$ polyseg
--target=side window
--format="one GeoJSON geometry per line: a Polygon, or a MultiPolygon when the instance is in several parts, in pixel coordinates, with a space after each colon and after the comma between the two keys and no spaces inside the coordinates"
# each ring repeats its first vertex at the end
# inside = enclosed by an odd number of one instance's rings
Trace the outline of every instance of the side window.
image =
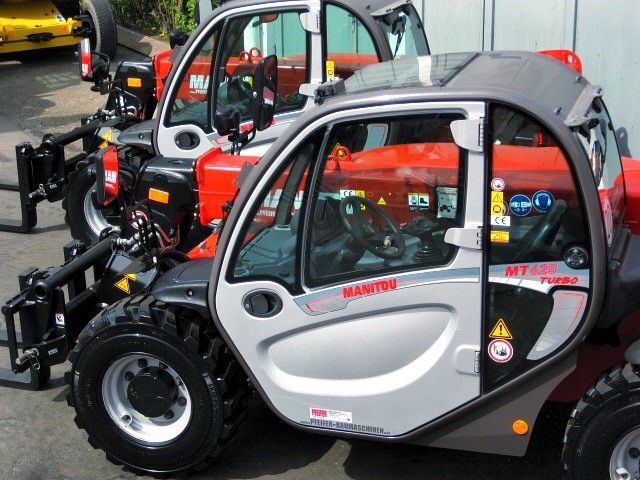
{"type": "Polygon", "coordinates": [[[299,11],[264,13],[259,15],[235,17],[227,22],[221,43],[222,49],[218,62],[219,68],[216,80],[216,109],[233,104],[239,111],[242,118],[250,116],[252,101],[253,75],[256,68],[264,56],[277,55],[279,68],[278,83],[278,93],[275,114],[302,108],[307,98],[298,93],[300,85],[307,82],[307,69],[308,34],[302,27],[299,11]]]}
{"type": "Polygon", "coordinates": [[[347,79],[356,71],[369,64],[376,63],[380,61],[373,41],[369,32],[359,19],[344,9],[335,5],[329,4],[326,8],[325,18],[327,35],[326,56],[326,73],[328,77],[347,79]]]}
{"type": "Polygon", "coordinates": [[[185,124],[195,124],[207,131],[211,131],[209,115],[210,80],[213,67],[213,63],[220,31],[215,28],[212,33],[207,37],[191,59],[189,65],[178,82],[179,86],[170,103],[167,125],[185,124]]]}
{"type": "Polygon", "coordinates": [[[305,201],[305,188],[308,182],[310,165],[317,156],[325,132],[319,131],[312,136],[310,141],[300,146],[261,197],[243,229],[243,240],[233,262],[233,270],[229,275],[230,281],[241,281],[261,279],[270,279],[284,284],[294,290],[298,282],[296,273],[298,241],[305,201]]]}
{"type": "Polygon", "coordinates": [[[463,180],[460,149],[453,141],[450,129],[451,121],[464,117],[455,113],[437,113],[400,118],[379,118],[362,122],[337,124],[332,129],[319,173],[315,180],[305,246],[305,282],[312,287],[400,270],[429,268],[444,265],[452,258],[455,248],[444,242],[444,234],[448,229],[462,224],[463,180]]]}
{"type": "Polygon", "coordinates": [[[562,150],[551,134],[536,121],[523,113],[506,106],[494,105],[491,112],[490,139],[492,144],[489,200],[491,221],[490,244],[490,263],[494,265],[529,262],[561,261],[569,248],[573,246],[587,247],[587,236],[581,200],[568,162],[562,150]]]}

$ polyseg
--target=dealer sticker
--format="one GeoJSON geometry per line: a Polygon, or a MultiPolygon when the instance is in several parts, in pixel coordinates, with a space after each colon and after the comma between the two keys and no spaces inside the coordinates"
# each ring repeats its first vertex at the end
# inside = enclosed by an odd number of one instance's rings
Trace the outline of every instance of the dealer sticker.
{"type": "Polygon", "coordinates": [[[353,423],[353,419],[352,412],[341,411],[325,409],[317,408],[310,408],[310,420],[325,420],[329,421],[349,423],[349,424],[353,423]]]}

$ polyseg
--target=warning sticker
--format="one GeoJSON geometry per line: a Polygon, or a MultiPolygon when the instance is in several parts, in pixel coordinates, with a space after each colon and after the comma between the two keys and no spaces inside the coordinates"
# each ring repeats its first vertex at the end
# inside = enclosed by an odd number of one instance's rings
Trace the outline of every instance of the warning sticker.
{"type": "Polygon", "coordinates": [[[491,195],[491,203],[503,203],[504,201],[504,193],[500,191],[493,191],[491,195]]]}
{"type": "Polygon", "coordinates": [[[502,178],[496,177],[491,182],[491,187],[493,191],[496,191],[501,192],[504,190],[505,186],[505,182],[502,178]]]}
{"type": "Polygon", "coordinates": [[[451,187],[437,187],[436,191],[437,195],[437,203],[438,209],[437,218],[448,218],[452,219],[456,217],[457,211],[457,201],[458,193],[457,188],[451,187]]]}
{"type": "Polygon", "coordinates": [[[386,206],[387,204],[384,198],[382,197],[380,197],[379,202],[378,200],[377,204],[382,206],[386,206]]]}
{"type": "Polygon", "coordinates": [[[64,313],[56,313],[55,315],[55,319],[56,325],[63,326],[65,326],[65,317],[64,313]]]}
{"type": "Polygon", "coordinates": [[[421,210],[428,209],[430,204],[429,199],[429,195],[421,193],[408,193],[408,203],[411,210],[421,210]]]}
{"type": "Polygon", "coordinates": [[[107,147],[114,142],[114,131],[110,129],[100,137],[104,140],[103,141],[99,146],[100,149],[107,147]]]}
{"type": "Polygon", "coordinates": [[[513,338],[511,333],[507,327],[505,321],[500,318],[492,330],[489,335],[490,338],[512,340],[513,338]]]}
{"type": "Polygon", "coordinates": [[[509,243],[510,239],[510,233],[507,231],[500,231],[492,230],[490,234],[490,238],[491,242],[496,243],[509,243]]]}
{"type": "Polygon", "coordinates": [[[328,81],[332,81],[335,80],[335,61],[330,60],[326,60],[326,76],[328,81]]]}
{"type": "Polygon", "coordinates": [[[136,279],[136,275],[134,274],[125,274],[125,275],[122,279],[115,283],[115,287],[124,292],[127,294],[131,293],[130,281],[135,281],[136,279]]]}
{"type": "Polygon", "coordinates": [[[352,412],[341,411],[325,409],[317,408],[310,408],[310,419],[320,419],[330,421],[340,422],[353,423],[352,412]]]}
{"type": "Polygon", "coordinates": [[[491,206],[490,210],[490,214],[493,216],[503,216],[507,214],[507,205],[504,203],[492,203],[491,206]]]}
{"type": "Polygon", "coordinates": [[[513,348],[510,342],[506,340],[502,339],[497,339],[490,342],[488,348],[488,355],[494,362],[502,364],[509,362],[513,358],[514,352],[513,348]]]}

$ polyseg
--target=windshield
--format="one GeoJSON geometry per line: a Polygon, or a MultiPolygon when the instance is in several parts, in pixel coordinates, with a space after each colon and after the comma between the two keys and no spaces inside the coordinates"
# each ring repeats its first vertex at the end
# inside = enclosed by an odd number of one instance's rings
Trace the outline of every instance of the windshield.
{"type": "Polygon", "coordinates": [[[390,45],[390,48],[394,58],[398,58],[404,56],[421,56],[430,54],[422,23],[415,9],[410,5],[404,5],[383,16],[377,18],[378,23],[386,34],[390,45]]]}

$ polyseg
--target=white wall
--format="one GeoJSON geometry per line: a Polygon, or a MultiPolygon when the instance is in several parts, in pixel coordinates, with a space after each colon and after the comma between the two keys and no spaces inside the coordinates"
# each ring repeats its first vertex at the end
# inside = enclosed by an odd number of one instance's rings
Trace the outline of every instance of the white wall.
{"type": "Polygon", "coordinates": [[[640,158],[640,61],[640,0],[413,0],[423,17],[432,52],[483,50],[535,50],[557,48],[574,49],[582,59],[585,75],[591,82],[605,87],[605,98],[616,127],[622,152],[640,158]]]}

